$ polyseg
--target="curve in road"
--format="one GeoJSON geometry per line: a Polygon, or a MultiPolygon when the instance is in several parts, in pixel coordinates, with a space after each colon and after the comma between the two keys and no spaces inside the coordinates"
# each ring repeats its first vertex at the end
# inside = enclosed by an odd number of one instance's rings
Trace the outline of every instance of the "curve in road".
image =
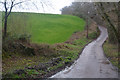
{"type": "Polygon", "coordinates": [[[56,74],[49,78],[118,78],[118,73],[117,69],[114,68],[116,67],[113,67],[109,60],[105,57],[102,46],[104,42],[108,36],[107,29],[103,27],[98,26],[100,27],[99,28],[101,32],[100,36],[97,38],[98,39],[94,41],[87,45],[84,49],[78,60],[76,61],[75,62],[71,67],[67,68],[64,70],[56,74]]]}

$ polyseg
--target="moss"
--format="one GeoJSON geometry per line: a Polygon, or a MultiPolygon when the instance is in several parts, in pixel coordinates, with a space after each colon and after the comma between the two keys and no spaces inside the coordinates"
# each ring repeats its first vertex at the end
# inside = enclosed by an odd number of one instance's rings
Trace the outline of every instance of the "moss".
{"type": "Polygon", "coordinates": [[[40,74],[46,74],[48,73],[42,70],[38,70],[40,74]]]}
{"type": "Polygon", "coordinates": [[[12,77],[16,78],[20,78],[20,76],[19,75],[15,75],[12,77]]]}
{"type": "Polygon", "coordinates": [[[19,78],[21,77],[17,74],[16,74],[8,73],[10,74],[2,75],[4,79],[5,78],[19,78]]]}
{"type": "Polygon", "coordinates": [[[26,77],[25,76],[24,72],[23,75],[22,73],[20,77],[22,78],[26,77]]]}
{"type": "Polygon", "coordinates": [[[39,74],[39,72],[34,69],[27,69],[26,72],[28,75],[39,74]]]}
{"type": "Polygon", "coordinates": [[[65,64],[60,63],[55,66],[49,67],[48,70],[49,72],[53,70],[57,70],[56,69],[61,67],[65,64]]]}

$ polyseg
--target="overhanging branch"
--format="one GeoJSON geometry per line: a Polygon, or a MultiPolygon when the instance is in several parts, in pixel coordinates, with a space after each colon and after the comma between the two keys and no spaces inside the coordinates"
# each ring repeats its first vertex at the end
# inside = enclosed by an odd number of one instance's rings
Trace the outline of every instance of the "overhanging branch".
{"type": "Polygon", "coordinates": [[[0,2],[2,4],[4,4],[4,2],[0,2]]]}
{"type": "Polygon", "coordinates": [[[14,1],[10,0],[12,1],[11,4],[9,14],[8,12],[7,17],[9,16],[13,7],[14,2],[15,0],[14,1]]]}
{"type": "MultiPolygon", "coordinates": [[[[15,3],[13,6],[19,5],[20,4],[25,2],[27,1],[20,1],[22,2],[15,3]]],[[[31,0],[27,0],[29,1],[31,0]]]]}

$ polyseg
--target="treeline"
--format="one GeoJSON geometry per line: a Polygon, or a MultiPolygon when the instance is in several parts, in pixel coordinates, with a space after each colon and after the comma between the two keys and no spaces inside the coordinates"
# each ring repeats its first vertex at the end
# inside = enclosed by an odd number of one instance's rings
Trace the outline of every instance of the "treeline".
{"type": "MultiPolygon", "coordinates": [[[[114,2],[99,2],[95,3],[93,2],[89,3],[85,2],[73,2],[71,6],[65,7],[61,10],[62,12],[62,14],[68,14],[78,16],[85,19],[86,21],[89,20],[89,21],[94,20],[98,25],[105,26],[108,30],[109,42],[113,44],[115,44],[119,46],[120,42],[120,32],[119,32],[120,30],[118,26],[118,24],[119,26],[118,21],[119,23],[118,18],[119,13],[120,15],[119,8],[120,3],[114,2]]],[[[119,53],[120,51],[120,46],[119,48],[119,53]]]]}

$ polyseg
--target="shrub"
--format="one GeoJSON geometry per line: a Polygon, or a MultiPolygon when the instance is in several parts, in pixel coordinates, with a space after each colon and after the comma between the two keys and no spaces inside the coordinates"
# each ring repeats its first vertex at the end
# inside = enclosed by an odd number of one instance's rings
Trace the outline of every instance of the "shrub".
{"type": "Polygon", "coordinates": [[[19,35],[18,39],[22,41],[26,41],[30,39],[31,35],[27,34],[23,34],[19,35]]]}
{"type": "Polygon", "coordinates": [[[96,39],[97,37],[97,32],[93,32],[88,35],[90,39],[96,39]]]}
{"type": "Polygon", "coordinates": [[[10,57],[11,52],[12,54],[15,53],[21,53],[29,55],[34,55],[34,49],[28,46],[23,45],[21,42],[26,42],[27,44],[28,39],[29,41],[30,35],[26,34],[14,35],[12,36],[11,37],[10,32],[4,40],[3,39],[2,45],[3,57],[10,57]]]}

